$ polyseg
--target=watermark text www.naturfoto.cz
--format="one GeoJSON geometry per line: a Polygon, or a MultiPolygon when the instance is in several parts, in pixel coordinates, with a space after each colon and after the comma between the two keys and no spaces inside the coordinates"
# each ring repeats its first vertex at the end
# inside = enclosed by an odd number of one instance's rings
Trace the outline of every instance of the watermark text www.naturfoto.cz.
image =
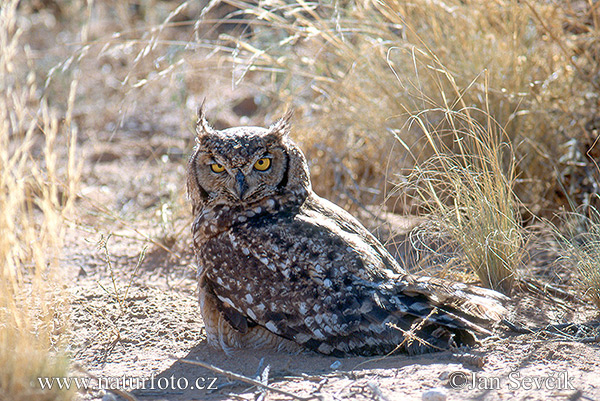
{"type": "Polygon", "coordinates": [[[43,390],[68,390],[72,389],[79,390],[134,390],[138,389],[145,390],[217,390],[216,377],[198,377],[189,379],[185,377],[176,378],[173,374],[169,377],[156,377],[152,375],[146,378],[142,377],[133,377],[125,376],[76,377],[37,377],[39,387],[43,390]]]}
{"type": "Polygon", "coordinates": [[[450,373],[448,377],[450,387],[454,389],[481,390],[499,390],[503,388],[511,390],[523,389],[524,390],[576,390],[572,382],[574,378],[569,376],[568,371],[564,370],[560,371],[552,371],[542,375],[524,375],[516,369],[506,375],[502,376],[487,375],[480,372],[468,372],[458,371],[450,373]]]}

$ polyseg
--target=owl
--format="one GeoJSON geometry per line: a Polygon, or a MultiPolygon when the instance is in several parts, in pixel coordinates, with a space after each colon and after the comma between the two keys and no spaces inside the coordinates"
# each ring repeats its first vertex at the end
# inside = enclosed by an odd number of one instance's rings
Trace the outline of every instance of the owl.
{"type": "Polygon", "coordinates": [[[415,276],[407,273],[376,238],[355,218],[343,209],[315,194],[312,189],[307,161],[301,150],[290,138],[290,114],[286,115],[268,128],[240,127],[217,130],[209,126],[202,106],[198,113],[196,145],[187,167],[187,188],[193,211],[193,245],[198,267],[199,304],[209,344],[229,353],[238,348],[255,348],[266,347],[293,352],[307,349],[334,356],[386,354],[392,352],[420,353],[475,343],[480,335],[490,334],[488,325],[503,318],[505,296],[494,291],[436,278],[415,276]]]}

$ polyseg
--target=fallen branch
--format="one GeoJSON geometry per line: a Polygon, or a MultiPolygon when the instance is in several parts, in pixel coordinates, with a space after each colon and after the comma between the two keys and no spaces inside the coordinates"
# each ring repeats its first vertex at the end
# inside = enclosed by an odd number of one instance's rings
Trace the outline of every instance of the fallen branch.
{"type": "Polygon", "coordinates": [[[297,400],[306,401],[312,400],[319,397],[316,396],[302,397],[268,385],[261,382],[245,376],[229,371],[220,368],[204,362],[177,358],[173,355],[169,355],[170,358],[178,360],[184,363],[199,366],[205,368],[234,380],[236,380],[262,388],[277,393],[290,397],[297,400]]]}
{"type": "Polygon", "coordinates": [[[600,342],[600,335],[596,334],[598,329],[598,324],[594,325],[590,324],[567,323],[548,325],[544,327],[531,329],[514,322],[511,322],[504,318],[501,323],[508,327],[511,331],[521,334],[551,334],[570,341],[585,343],[593,343],[600,342]],[[576,332],[573,334],[567,332],[567,331],[576,332]]]}

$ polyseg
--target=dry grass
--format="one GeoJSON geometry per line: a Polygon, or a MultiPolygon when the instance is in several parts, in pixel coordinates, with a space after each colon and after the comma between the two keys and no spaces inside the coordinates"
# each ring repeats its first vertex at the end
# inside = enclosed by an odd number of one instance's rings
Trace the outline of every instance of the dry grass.
{"type": "Polygon", "coordinates": [[[578,275],[577,283],[579,288],[583,293],[585,297],[591,300],[596,307],[600,308],[600,211],[592,209],[587,213],[587,217],[584,213],[575,213],[568,215],[564,222],[562,229],[556,229],[559,240],[563,250],[563,258],[576,267],[578,275]],[[559,233],[561,230],[563,234],[559,233]]]}
{"type": "MultiPolygon", "coordinates": [[[[486,109],[505,133],[517,157],[515,191],[535,215],[551,216],[558,207],[591,202],[600,173],[595,173],[587,153],[594,139],[589,123],[598,101],[598,26],[598,7],[577,3],[457,0],[410,3],[393,1],[339,2],[273,1],[259,5],[239,0],[213,1],[202,11],[195,2],[168,4],[143,1],[136,8],[96,6],[90,15],[97,15],[90,27],[90,40],[73,49],[73,57],[83,59],[90,84],[99,83],[96,99],[107,99],[105,116],[118,115],[121,122],[129,115],[151,120],[165,110],[181,119],[180,128],[188,131],[193,110],[205,95],[216,113],[240,98],[225,97],[223,87],[231,86],[231,92],[251,93],[259,106],[250,123],[271,123],[287,104],[296,107],[295,135],[308,154],[316,191],[352,210],[385,201],[388,208],[398,212],[415,211],[402,193],[390,198],[390,176],[405,174],[417,164],[435,154],[420,130],[401,129],[417,113],[441,107],[456,111],[463,106],[486,109]],[[418,158],[412,161],[390,133],[392,129],[418,158]],[[154,114],[143,108],[141,98],[155,102],[154,114]],[[100,69],[110,71],[110,78],[99,73],[100,69]],[[485,70],[487,83],[480,79],[485,70]]],[[[100,116],[85,116],[88,123],[102,127],[100,116]]],[[[427,124],[437,125],[438,115],[429,112],[427,124]]],[[[59,3],[74,16],[76,7],[59,3]]],[[[227,118],[225,124],[239,122],[227,118]]]]}
{"type": "Polygon", "coordinates": [[[16,1],[10,1],[2,6],[0,13],[0,211],[0,358],[0,400],[46,400],[69,399],[70,393],[57,391],[41,391],[37,382],[37,377],[52,376],[67,376],[68,361],[62,354],[67,336],[68,308],[57,269],[58,258],[62,244],[62,213],[72,207],[70,194],[76,186],[76,169],[74,158],[75,131],[69,130],[71,116],[67,115],[63,127],[59,126],[58,118],[38,95],[35,72],[28,68],[28,55],[21,41],[22,30],[17,27],[16,1]],[[56,149],[58,142],[67,144],[68,150],[66,156],[56,149]],[[69,137],[66,141],[60,138],[61,132],[69,137]]]}
{"type": "MultiPolygon", "coordinates": [[[[582,204],[594,190],[588,184],[582,192],[580,183],[588,178],[586,154],[592,135],[582,127],[591,116],[599,96],[595,77],[598,72],[598,7],[565,3],[468,0],[418,2],[374,1],[325,4],[301,1],[293,2],[274,1],[263,7],[240,1],[227,1],[239,9],[229,15],[239,21],[240,15],[252,16],[245,36],[221,35],[219,43],[227,61],[234,64],[234,78],[263,76],[268,96],[298,105],[302,111],[297,132],[315,163],[313,170],[317,191],[347,206],[375,203],[384,199],[387,187],[381,177],[411,168],[414,161],[405,159],[404,149],[395,147],[388,131],[402,127],[412,116],[422,111],[447,105],[451,110],[462,105],[479,108],[486,107],[510,140],[518,160],[516,189],[534,213],[548,215],[572,198],[582,204]],[[487,74],[487,86],[478,78],[485,70],[487,74]]],[[[427,159],[433,154],[420,132],[406,130],[397,133],[419,158],[418,163],[427,159]]],[[[401,210],[407,206],[396,198],[388,200],[388,206],[401,210]]]]}
{"type": "Polygon", "coordinates": [[[446,234],[446,241],[457,245],[464,263],[474,271],[484,285],[507,294],[511,293],[515,278],[523,256],[523,230],[518,221],[518,202],[513,192],[515,177],[514,155],[509,144],[505,142],[502,130],[489,119],[487,127],[481,126],[471,115],[478,110],[452,112],[446,109],[444,124],[450,127],[449,135],[460,151],[454,152],[445,144],[441,129],[430,133],[419,116],[415,116],[415,121],[421,126],[435,153],[429,160],[416,166],[405,184],[400,185],[399,189],[414,192],[431,218],[434,225],[442,234],[446,234]]]}

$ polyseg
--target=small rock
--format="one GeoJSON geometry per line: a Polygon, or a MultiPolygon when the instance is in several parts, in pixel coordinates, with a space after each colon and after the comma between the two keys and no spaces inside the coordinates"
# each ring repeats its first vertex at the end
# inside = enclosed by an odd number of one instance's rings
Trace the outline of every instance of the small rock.
{"type": "Polygon", "coordinates": [[[333,362],[330,366],[330,368],[336,370],[334,369],[338,369],[341,365],[341,362],[340,361],[337,361],[333,362]]]}
{"type": "Polygon", "coordinates": [[[422,396],[422,400],[425,401],[446,401],[447,397],[446,391],[444,389],[438,388],[434,388],[423,393],[422,396]]]}
{"type": "Polygon", "coordinates": [[[256,102],[256,98],[253,96],[248,96],[239,101],[232,109],[234,113],[241,117],[246,117],[251,116],[257,112],[258,106],[256,102]]]}
{"type": "Polygon", "coordinates": [[[102,400],[103,401],[117,401],[117,399],[115,395],[109,392],[107,392],[103,395],[102,400]]]}

